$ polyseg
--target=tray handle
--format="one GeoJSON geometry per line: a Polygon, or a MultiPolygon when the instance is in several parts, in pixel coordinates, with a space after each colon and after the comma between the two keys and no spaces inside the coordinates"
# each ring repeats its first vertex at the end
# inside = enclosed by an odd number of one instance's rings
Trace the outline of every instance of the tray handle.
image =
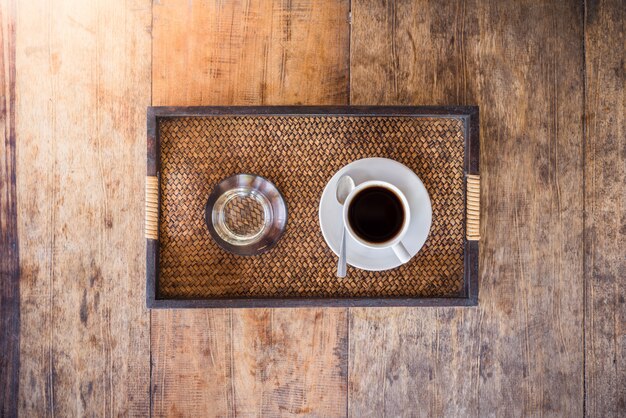
{"type": "Polygon", "coordinates": [[[146,239],[158,240],[158,225],[159,207],[158,203],[159,195],[159,186],[158,177],[154,176],[146,176],[145,195],[145,235],[146,239]]]}
{"type": "Polygon", "coordinates": [[[466,236],[467,240],[474,241],[480,240],[480,175],[467,175],[466,216],[466,236]]]}

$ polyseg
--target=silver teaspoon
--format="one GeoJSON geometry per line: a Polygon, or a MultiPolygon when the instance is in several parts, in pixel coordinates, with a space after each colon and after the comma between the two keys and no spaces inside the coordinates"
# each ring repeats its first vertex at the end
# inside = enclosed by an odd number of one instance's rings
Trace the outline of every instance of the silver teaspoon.
{"type": "MultiPolygon", "coordinates": [[[[344,175],[339,179],[336,191],[336,197],[341,206],[343,206],[348,196],[355,187],[355,184],[352,178],[348,175],[344,175]]],[[[346,249],[346,228],[343,221],[343,215],[341,219],[342,232],[339,257],[337,271],[337,277],[345,277],[347,272],[346,249]]]]}

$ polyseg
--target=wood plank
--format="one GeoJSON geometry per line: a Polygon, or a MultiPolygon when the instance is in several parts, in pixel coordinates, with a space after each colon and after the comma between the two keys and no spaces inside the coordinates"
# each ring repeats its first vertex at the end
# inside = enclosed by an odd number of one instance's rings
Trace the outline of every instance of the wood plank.
{"type": "MultiPolygon", "coordinates": [[[[195,416],[210,413],[215,416],[266,416],[297,414],[332,416],[346,414],[347,341],[346,309],[245,309],[236,310],[152,311],[151,351],[153,360],[151,396],[154,416],[195,416]]],[[[289,2],[271,1],[231,2],[166,0],[154,5],[153,52],[153,105],[346,104],[348,95],[349,4],[348,0],[312,2],[298,0],[289,2]]]]}
{"type": "Polygon", "coordinates": [[[349,416],[355,417],[408,416],[478,416],[478,404],[475,391],[478,377],[478,367],[476,359],[480,342],[475,338],[478,319],[475,308],[385,308],[381,309],[351,308],[349,318],[349,416]]]}
{"type": "Polygon", "coordinates": [[[581,415],[583,410],[582,283],[582,112],[583,104],[582,55],[582,7],[577,1],[542,3],[528,1],[516,2],[458,1],[445,4],[423,0],[388,2],[356,0],[352,7],[351,99],[353,104],[478,104],[481,108],[482,241],[480,247],[480,292],[478,309],[455,308],[380,310],[350,309],[349,415],[353,416],[436,416],[581,415]]]}
{"type": "Polygon", "coordinates": [[[354,0],[352,7],[351,66],[351,104],[424,105],[476,104],[476,85],[474,76],[477,64],[478,24],[475,0],[467,2],[455,1],[441,3],[418,0],[397,2],[366,0],[354,0]]]}
{"type": "Polygon", "coordinates": [[[166,0],[154,4],[153,105],[183,105],[346,104],[348,99],[349,2],[345,0],[315,2],[297,0],[286,2],[277,0],[265,1],[260,0],[225,2],[210,0],[187,2],[180,0],[166,0]]]}
{"type": "Polygon", "coordinates": [[[147,0],[83,2],[76,0],[46,2],[20,1],[17,10],[17,83],[16,88],[18,229],[20,233],[21,305],[21,362],[19,396],[20,416],[146,416],[149,412],[149,316],[144,304],[145,279],[143,225],[143,197],[145,170],[145,110],[150,102],[150,37],[151,3],[147,0]]]}
{"type": "Polygon", "coordinates": [[[210,410],[212,416],[264,416],[283,413],[292,414],[315,414],[321,416],[336,416],[345,414],[347,357],[345,348],[347,331],[345,309],[303,309],[205,310],[162,310],[153,312],[152,353],[153,368],[152,383],[153,415],[158,416],[201,416],[210,410]]]}
{"type": "Polygon", "coordinates": [[[626,218],[626,69],[624,61],[626,54],[626,9],[623,1],[615,0],[585,1],[585,60],[586,88],[585,107],[586,115],[585,128],[585,272],[586,294],[585,306],[586,400],[586,415],[596,417],[624,416],[626,412],[626,218]]]}
{"type": "Polygon", "coordinates": [[[2,96],[0,114],[0,287],[0,416],[16,416],[19,379],[19,336],[20,326],[19,265],[17,220],[16,175],[15,96],[15,80],[16,76],[15,59],[15,1],[2,1],[0,5],[0,85],[2,96]]]}

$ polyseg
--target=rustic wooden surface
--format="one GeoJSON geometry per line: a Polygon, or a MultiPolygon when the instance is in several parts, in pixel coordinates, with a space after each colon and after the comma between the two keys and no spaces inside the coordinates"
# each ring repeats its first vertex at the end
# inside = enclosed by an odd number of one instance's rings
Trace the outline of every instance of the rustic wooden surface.
{"type": "Polygon", "coordinates": [[[153,11],[153,105],[181,105],[348,104],[349,53],[349,0],[325,0],[314,2],[303,0],[281,1],[277,0],[231,1],[200,1],[165,0],[154,3],[153,11]]]}
{"type": "Polygon", "coordinates": [[[586,109],[585,162],[585,253],[586,313],[585,317],[586,387],[586,415],[594,417],[626,416],[626,180],[626,7],[623,1],[610,0],[587,3],[585,11],[586,109]]]}
{"type": "Polygon", "coordinates": [[[442,8],[441,2],[421,0],[385,3],[361,0],[352,3],[351,104],[405,104],[479,104],[481,111],[482,238],[480,252],[481,277],[478,309],[388,310],[350,309],[349,388],[350,416],[488,416],[552,414],[563,416],[581,416],[583,409],[583,302],[582,263],[583,202],[582,129],[583,90],[582,7],[579,2],[538,3],[533,1],[488,3],[483,1],[453,2],[442,8]]]}
{"type": "MultiPolygon", "coordinates": [[[[263,416],[316,414],[322,416],[342,416],[346,412],[347,336],[346,309],[250,309],[238,310],[152,311],[152,413],[156,416],[199,416],[209,411],[216,416],[263,416]]],[[[349,2],[328,0],[313,3],[302,0],[285,3],[279,1],[190,3],[180,0],[166,0],[154,5],[153,49],[153,105],[346,104],[348,99],[348,82],[349,2]]]]}
{"type": "Polygon", "coordinates": [[[55,0],[48,2],[2,0],[0,4],[3,139],[0,149],[0,415],[13,416],[18,406],[21,416],[201,415],[244,416],[266,415],[367,416],[621,416],[626,412],[624,210],[625,19],[622,0],[560,2],[460,0],[443,3],[430,0],[377,1],[353,0],[238,2],[163,0],[99,1],[55,0]],[[144,306],[143,192],[145,152],[145,106],[151,104],[346,104],[477,104],[481,106],[482,190],[481,290],[478,308],[208,310],[147,312],[144,306]],[[18,273],[20,313],[15,312],[18,273]]]}
{"type": "Polygon", "coordinates": [[[143,203],[145,168],[145,109],[150,103],[150,36],[151,4],[148,0],[84,2],[69,1],[20,1],[17,6],[16,33],[17,102],[16,106],[18,223],[21,279],[21,319],[19,406],[21,416],[145,416],[149,407],[149,315],[144,304],[145,247],[143,235],[143,203]]]}
{"type": "Polygon", "coordinates": [[[19,337],[20,333],[19,288],[19,271],[16,184],[15,85],[15,2],[0,2],[0,87],[2,95],[0,103],[1,108],[0,117],[0,417],[11,416],[17,414],[16,383],[19,378],[19,337]]]}

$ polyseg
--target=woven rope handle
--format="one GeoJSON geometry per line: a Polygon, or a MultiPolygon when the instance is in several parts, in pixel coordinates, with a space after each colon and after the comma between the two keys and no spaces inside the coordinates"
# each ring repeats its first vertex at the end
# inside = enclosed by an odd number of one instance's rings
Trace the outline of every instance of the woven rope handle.
{"type": "Polygon", "coordinates": [[[158,201],[159,193],[158,178],[155,176],[146,176],[145,197],[145,237],[148,239],[158,240],[158,201]]]}
{"type": "Polygon", "coordinates": [[[466,219],[466,234],[467,240],[476,241],[480,239],[480,175],[467,175],[467,189],[466,210],[467,214],[466,219]]]}

